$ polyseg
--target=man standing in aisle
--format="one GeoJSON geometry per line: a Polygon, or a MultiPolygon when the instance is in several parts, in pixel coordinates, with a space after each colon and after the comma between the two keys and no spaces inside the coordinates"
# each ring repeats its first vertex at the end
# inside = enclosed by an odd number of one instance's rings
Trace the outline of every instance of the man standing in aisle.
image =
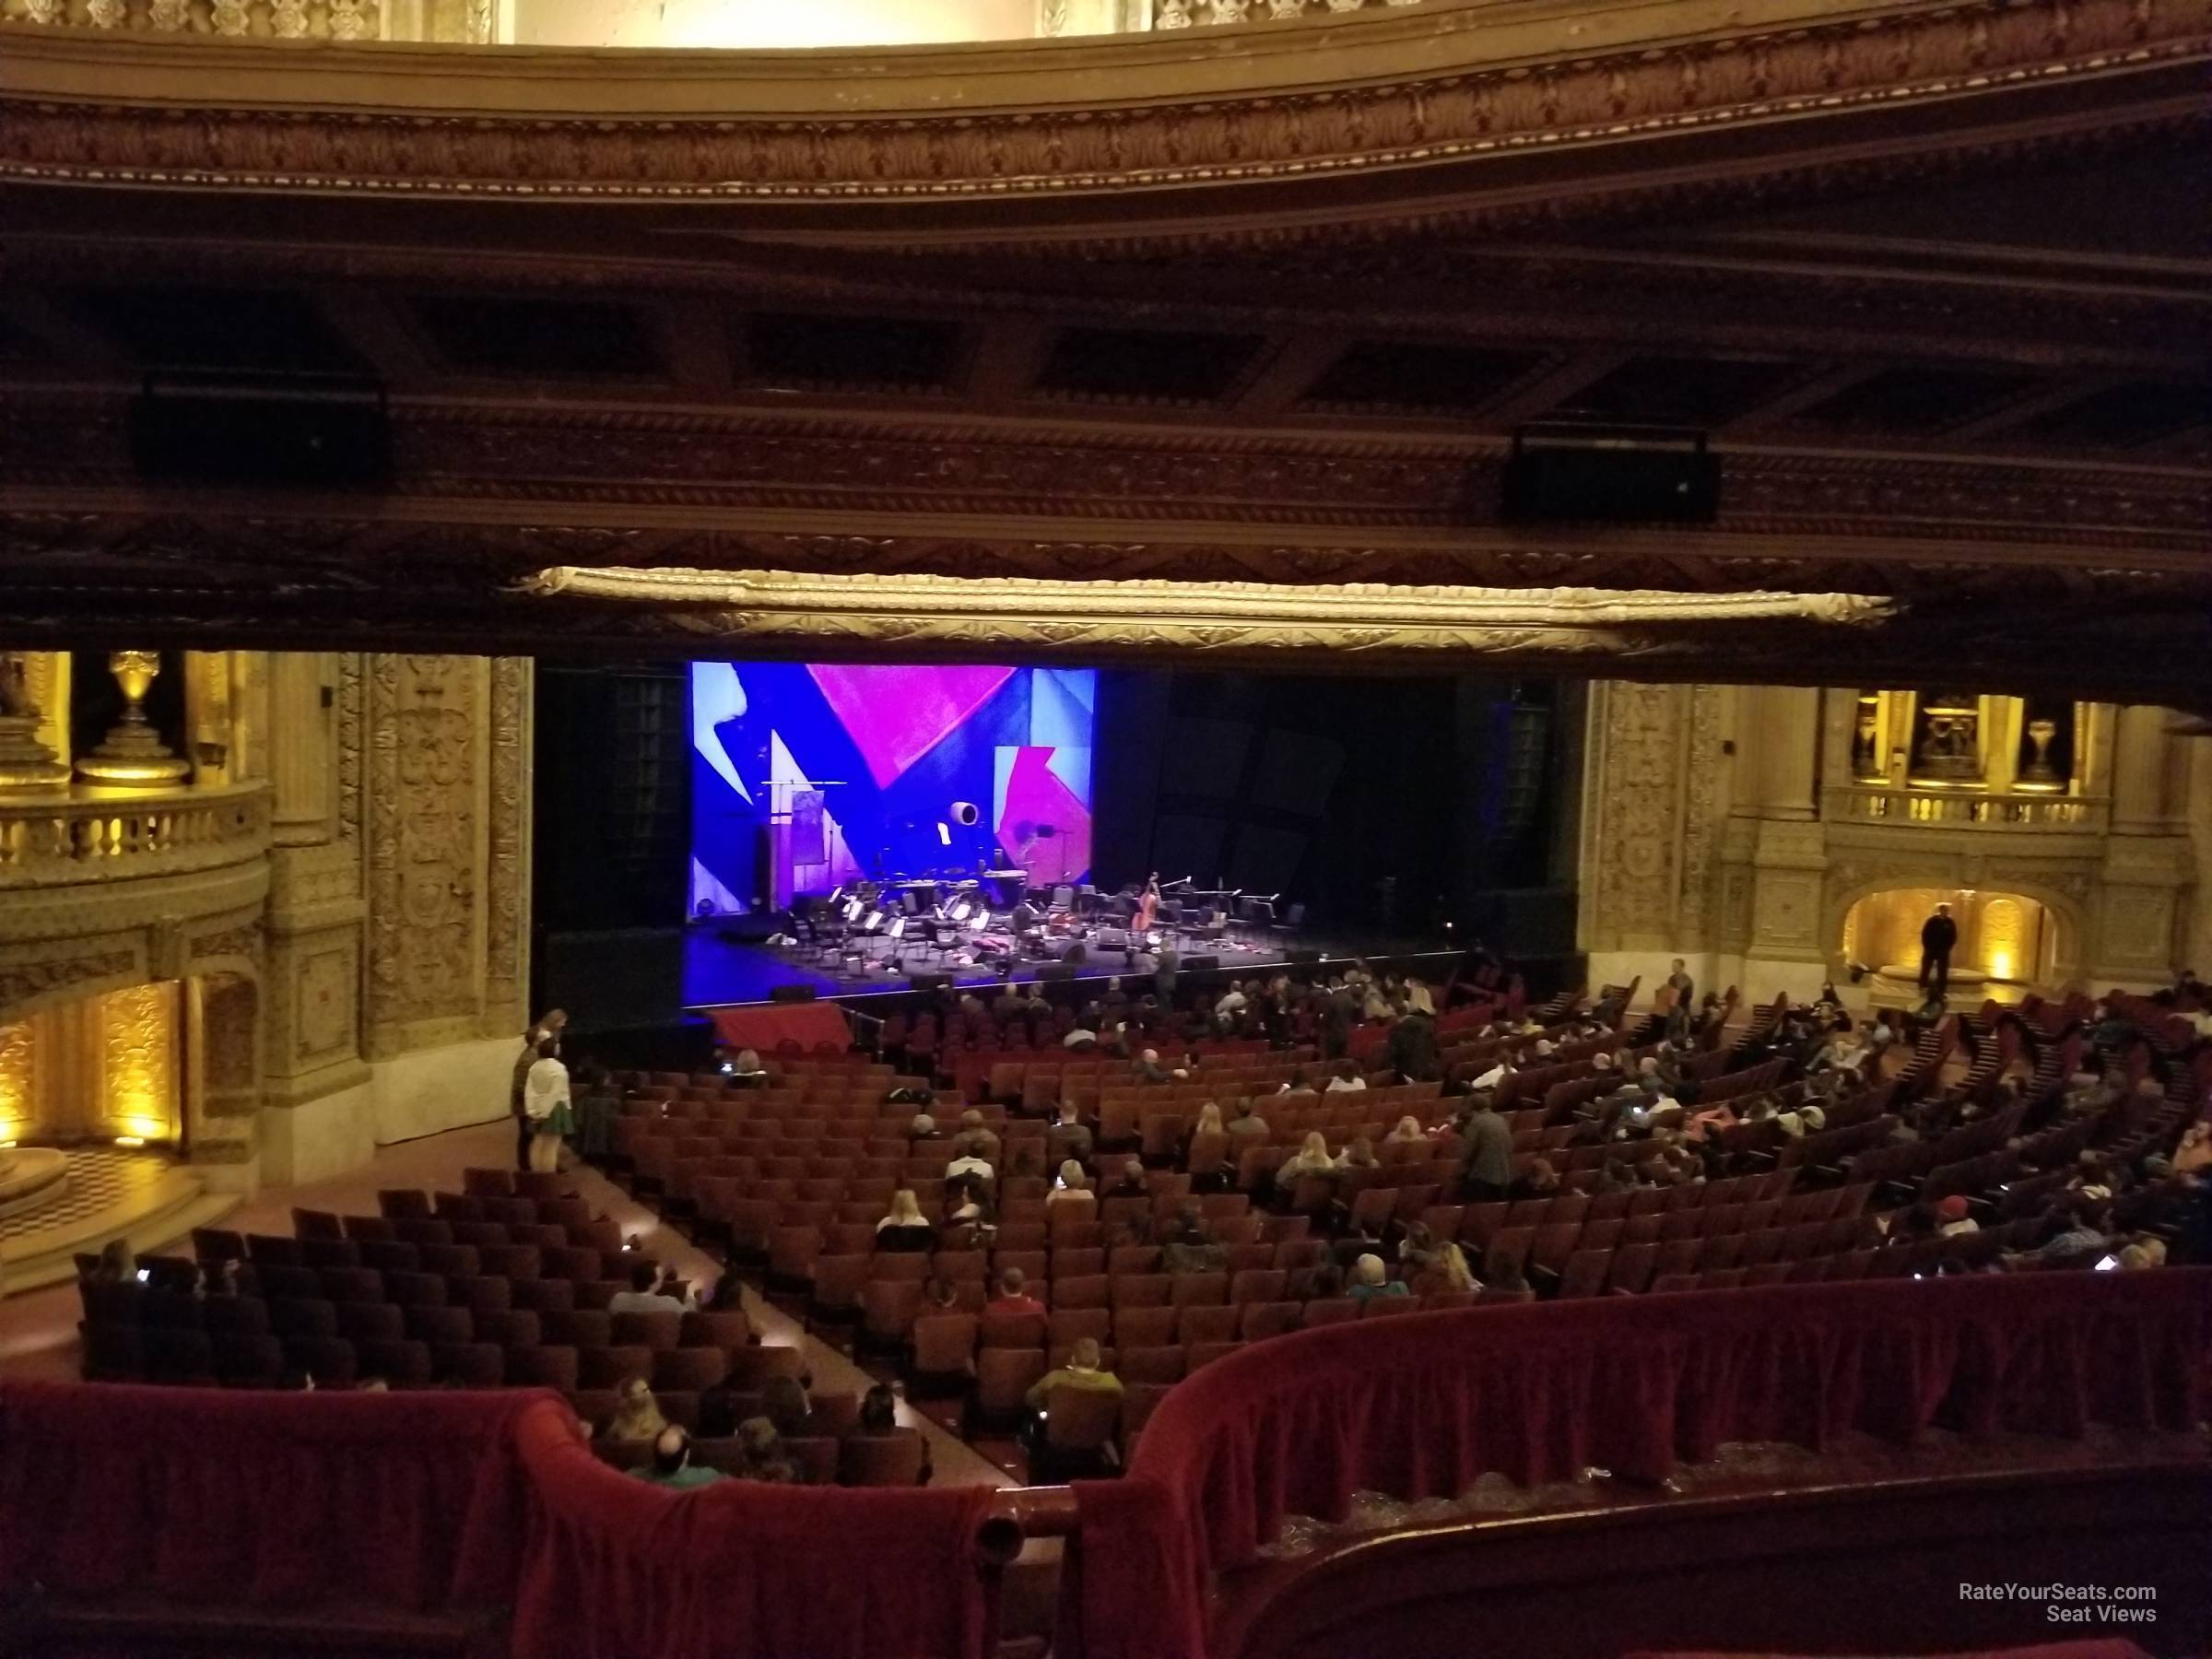
{"type": "Polygon", "coordinates": [[[1920,935],[1923,952],[1918,982],[1921,987],[1931,991],[1933,997],[1939,1001],[1947,995],[1950,956],[1957,941],[1958,930],[1947,903],[1938,903],[1933,914],[1924,923],[1920,935]]]}
{"type": "Polygon", "coordinates": [[[538,1046],[547,1039],[559,1040],[569,1017],[559,1008],[547,1012],[525,1035],[521,1051],[513,1065],[511,1083],[510,1112],[515,1123],[517,1135],[516,1170],[529,1170],[529,1152],[533,1137],[533,1124],[524,1106],[528,1072],[538,1058],[538,1046]]]}

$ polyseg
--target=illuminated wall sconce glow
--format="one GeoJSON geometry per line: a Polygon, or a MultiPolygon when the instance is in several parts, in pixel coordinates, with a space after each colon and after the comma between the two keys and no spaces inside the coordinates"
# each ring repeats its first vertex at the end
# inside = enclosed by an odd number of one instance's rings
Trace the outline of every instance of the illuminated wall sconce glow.
{"type": "Polygon", "coordinates": [[[142,1147],[146,1143],[145,1138],[137,1135],[119,1135],[114,1138],[114,1144],[119,1147],[142,1147]]]}

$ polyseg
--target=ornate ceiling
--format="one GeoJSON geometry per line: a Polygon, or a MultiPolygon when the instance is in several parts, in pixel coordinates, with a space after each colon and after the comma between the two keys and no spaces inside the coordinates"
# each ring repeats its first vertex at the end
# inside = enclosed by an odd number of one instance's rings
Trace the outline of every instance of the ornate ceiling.
{"type": "Polygon", "coordinates": [[[1971,6],[1789,0],[1751,32],[1726,7],[1527,2],[1162,37],[794,57],[225,47],[0,30],[0,164],[9,234],[0,302],[0,572],[19,633],[377,641],[562,652],[742,649],[1119,657],[1168,648],[1230,658],[1455,662],[1712,678],[2032,682],[2118,698],[2212,707],[2212,434],[2206,402],[2210,0],[2041,0],[1971,6]],[[147,369],[373,373],[393,395],[395,481],[376,496],[150,488],[131,474],[125,400],[147,369]],[[1513,428],[1555,416],[1700,428],[1724,456],[1723,513],[1712,526],[1508,525],[1498,475],[1513,428]],[[1752,616],[1696,599],[1742,594],[1881,601],[1752,616]],[[754,572],[745,580],[547,577],[571,570],[754,572]],[[1594,623],[1551,587],[1639,594],[1594,623]]]}

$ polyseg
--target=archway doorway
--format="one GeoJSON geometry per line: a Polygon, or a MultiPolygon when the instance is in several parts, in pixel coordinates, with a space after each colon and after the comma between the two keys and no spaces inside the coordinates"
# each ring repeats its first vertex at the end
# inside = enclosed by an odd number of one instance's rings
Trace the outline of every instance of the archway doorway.
{"type": "Polygon", "coordinates": [[[1843,921],[1842,959],[1890,982],[1913,982],[1919,968],[1921,926],[1938,903],[1948,903],[1959,932],[1950,963],[1954,1001],[1965,993],[1970,1000],[1985,995],[2002,1002],[2018,1002],[2036,986],[2055,983],[2057,963],[2067,959],[2063,934],[2065,921],[2059,912],[2026,893],[1901,886],[1867,894],[1852,905],[1843,921]]]}

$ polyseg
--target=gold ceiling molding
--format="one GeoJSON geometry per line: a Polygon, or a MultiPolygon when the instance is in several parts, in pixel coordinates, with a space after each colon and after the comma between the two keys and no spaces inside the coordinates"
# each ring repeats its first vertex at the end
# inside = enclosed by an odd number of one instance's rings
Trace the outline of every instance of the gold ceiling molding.
{"type": "Polygon", "coordinates": [[[531,594],[658,607],[677,629],[734,639],[788,637],[907,647],[1006,647],[1069,653],[1158,648],[1234,654],[1274,652],[1675,654],[1700,648],[1700,635],[1735,624],[1803,623],[1846,629],[1879,624],[1896,613],[1887,598],[1844,594],[1689,594],[1567,587],[1532,590],[1366,583],[1307,586],[1246,582],[1082,581],[679,569],[634,569],[550,567],[523,585],[531,594]]]}
{"type": "Polygon", "coordinates": [[[1595,146],[1617,159],[1623,141],[1962,100],[2186,65],[2212,53],[2212,0],[1983,0],[1979,4],[1804,0],[1762,7],[1762,27],[1741,29],[1736,8],[1711,0],[1660,6],[1583,1],[1353,17],[1321,29],[1255,30],[1229,41],[1128,41],[964,49],[934,53],[673,54],[329,48],[273,59],[267,45],[149,45],[8,27],[0,58],[0,175],[30,180],[395,195],[744,199],[798,203],[974,202],[1365,175],[1595,146]]]}

